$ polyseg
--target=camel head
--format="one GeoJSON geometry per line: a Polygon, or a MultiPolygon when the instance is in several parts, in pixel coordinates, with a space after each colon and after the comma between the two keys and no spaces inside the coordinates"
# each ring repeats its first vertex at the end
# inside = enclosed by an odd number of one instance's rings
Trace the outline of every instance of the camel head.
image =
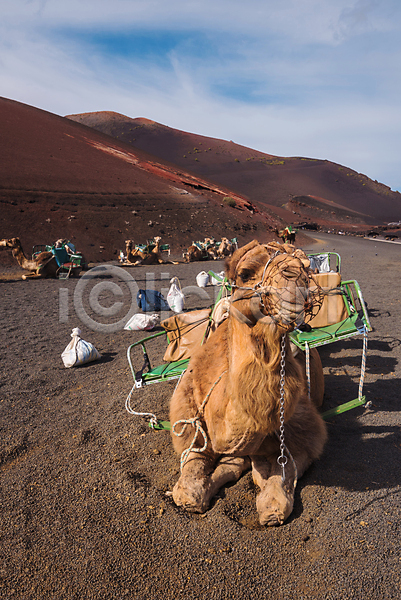
{"type": "Polygon", "coordinates": [[[0,245],[0,246],[9,248],[13,250],[18,250],[18,251],[22,250],[22,247],[21,242],[19,238],[11,238],[9,239],[5,239],[1,240],[0,245]]]}
{"type": "Polygon", "coordinates": [[[126,254],[128,254],[134,247],[134,242],[131,240],[126,240],[125,243],[126,250],[126,254]]]}
{"type": "Polygon", "coordinates": [[[12,238],[8,239],[5,239],[1,240],[0,245],[4,247],[7,247],[12,249],[21,247],[21,243],[19,238],[12,238]]]}
{"type": "Polygon", "coordinates": [[[234,283],[234,292],[232,298],[233,314],[239,311],[249,325],[275,324],[286,330],[290,330],[305,320],[305,316],[313,310],[313,299],[309,291],[309,285],[311,281],[310,263],[303,251],[289,244],[279,244],[275,242],[265,245],[254,240],[242,248],[236,250],[231,258],[226,261],[226,269],[228,278],[234,283]]]}
{"type": "Polygon", "coordinates": [[[153,238],[155,243],[157,244],[157,243],[161,241],[161,237],[159,236],[157,236],[153,238]]]}

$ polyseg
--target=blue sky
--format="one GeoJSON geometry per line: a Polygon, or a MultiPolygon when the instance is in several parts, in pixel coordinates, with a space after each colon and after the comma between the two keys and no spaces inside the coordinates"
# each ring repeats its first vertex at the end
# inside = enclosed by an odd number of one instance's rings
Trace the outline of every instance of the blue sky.
{"type": "Polygon", "coordinates": [[[270,154],[327,159],[342,164],[401,191],[401,76],[401,2],[397,0],[171,0],[11,0],[0,0],[0,95],[61,115],[106,110],[118,112],[131,117],[145,117],[178,129],[235,142],[270,154]]]}

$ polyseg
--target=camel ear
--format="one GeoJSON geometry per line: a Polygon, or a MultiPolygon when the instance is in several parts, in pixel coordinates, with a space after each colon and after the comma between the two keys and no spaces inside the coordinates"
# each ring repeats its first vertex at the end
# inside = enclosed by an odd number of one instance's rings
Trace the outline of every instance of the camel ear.
{"type": "Polygon", "coordinates": [[[258,240],[253,240],[246,245],[236,250],[231,257],[227,258],[225,264],[225,269],[227,278],[231,280],[235,279],[235,273],[239,262],[243,256],[259,244],[258,240]]]}

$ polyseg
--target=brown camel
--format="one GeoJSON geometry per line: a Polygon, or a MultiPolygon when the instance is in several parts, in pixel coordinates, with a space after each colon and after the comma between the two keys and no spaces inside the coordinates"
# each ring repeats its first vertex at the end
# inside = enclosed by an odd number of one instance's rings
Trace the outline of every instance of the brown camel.
{"type": "Polygon", "coordinates": [[[59,268],[52,252],[45,251],[41,252],[32,259],[28,259],[25,255],[19,238],[0,240],[0,246],[6,247],[12,249],[12,254],[22,268],[31,272],[26,275],[22,275],[22,279],[26,280],[28,278],[44,278],[49,277],[56,278],[58,273],[59,268]]]}
{"type": "Polygon", "coordinates": [[[302,320],[310,304],[308,290],[310,278],[309,261],[303,252],[289,245],[272,244],[262,245],[254,241],[235,252],[226,263],[226,275],[234,283],[230,314],[203,345],[194,352],[187,369],[172,397],[170,409],[173,443],[176,451],[181,454],[181,475],[173,490],[174,502],[191,512],[205,513],[212,498],[223,485],[238,480],[243,472],[251,466],[254,482],[260,489],[256,502],[260,523],[270,526],[282,524],[292,511],[296,481],[321,453],[326,439],[325,425],[316,407],[322,404],[324,386],[322,366],[317,351],[311,353],[311,400],[307,395],[304,353],[293,354],[287,334],[298,320],[302,320]]]}
{"type": "Polygon", "coordinates": [[[283,243],[294,243],[295,241],[296,235],[296,231],[290,226],[288,226],[283,229],[279,231],[279,230],[276,229],[276,235],[282,239],[283,243]]]}
{"type": "Polygon", "coordinates": [[[225,237],[223,237],[217,251],[218,258],[222,258],[231,256],[232,255],[234,251],[234,247],[232,243],[225,237]]]}
{"type": "Polygon", "coordinates": [[[134,266],[160,264],[179,264],[173,261],[163,260],[161,252],[161,237],[157,235],[154,239],[155,245],[151,251],[143,251],[137,248],[132,240],[126,240],[126,251],[127,263],[134,266]]]}
{"type": "Polygon", "coordinates": [[[125,243],[126,249],[125,247],[126,261],[129,264],[138,264],[138,260],[139,261],[146,257],[146,253],[137,248],[132,240],[126,240],[125,243]]]}
{"type": "Polygon", "coordinates": [[[214,260],[219,258],[216,250],[214,244],[214,240],[211,238],[205,238],[204,242],[197,242],[197,244],[193,243],[183,254],[184,262],[194,262],[206,260],[214,260]]]}

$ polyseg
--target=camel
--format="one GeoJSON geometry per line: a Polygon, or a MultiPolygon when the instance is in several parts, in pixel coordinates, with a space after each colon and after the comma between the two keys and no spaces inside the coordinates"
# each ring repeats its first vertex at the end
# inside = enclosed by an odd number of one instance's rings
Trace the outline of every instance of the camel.
{"type": "Polygon", "coordinates": [[[126,240],[125,243],[126,249],[125,247],[126,263],[129,264],[138,264],[139,261],[145,258],[146,254],[135,246],[134,240],[126,240]]]}
{"type": "Polygon", "coordinates": [[[219,258],[217,252],[215,248],[215,240],[211,238],[205,238],[204,242],[200,242],[194,243],[189,247],[187,251],[183,253],[183,257],[185,262],[194,262],[206,260],[215,260],[219,258]]]}
{"type": "Polygon", "coordinates": [[[232,243],[225,237],[223,237],[219,246],[217,250],[217,254],[219,258],[221,258],[228,257],[232,255],[234,251],[234,247],[232,243]]]}
{"type": "Polygon", "coordinates": [[[0,241],[0,246],[6,247],[12,249],[12,254],[22,268],[31,272],[26,275],[22,275],[22,279],[25,280],[29,278],[44,278],[49,277],[56,278],[58,273],[59,268],[56,259],[52,252],[45,251],[41,252],[32,259],[28,259],[25,255],[19,238],[13,238],[9,239],[4,239],[0,241]]]}
{"type": "Polygon", "coordinates": [[[282,239],[283,243],[294,243],[295,241],[296,234],[296,230],[293,229],[292,226],[288,226],[283,229],[279,231],[276,228],[276,235],[282,239]]]}
{"type": "Polygon", "coordinates": [[[126,259],[127,263],[134,266],[160,264],[179,264],[173,261],[163,260],[161,252],[161,237],[159,236],[154,237],[155,246],[149,251],[141,250],[137,248],[132,240],[126,240],[126,259]]]}
{"type": "Polygon", "coordinates": [[[327,436],[324,422],[317,409],[323,401],[324,383],[322,366],[316,349],[310,355],[310,398],[307,392],[304,353],[293,354],[287,334],[310,307],[308,288],[311,275],[308,258],[301,250],[274,242],[264,246],[255,240],[236,251],[226,262],[226,275],[233,284],[229,315],[202,346],[197,347],[171,399],[170,414],[174,449],[181,455],[181,474],[173,490],[173,502],[190,512],[205,513],[213,497],[223,485],[238,480],[243,473],[251,467],[254,482],[260,489],[256,502],[260,524],[270,526],[281,525],[292,512],[296,481],[322,452],[327,436]]]}

